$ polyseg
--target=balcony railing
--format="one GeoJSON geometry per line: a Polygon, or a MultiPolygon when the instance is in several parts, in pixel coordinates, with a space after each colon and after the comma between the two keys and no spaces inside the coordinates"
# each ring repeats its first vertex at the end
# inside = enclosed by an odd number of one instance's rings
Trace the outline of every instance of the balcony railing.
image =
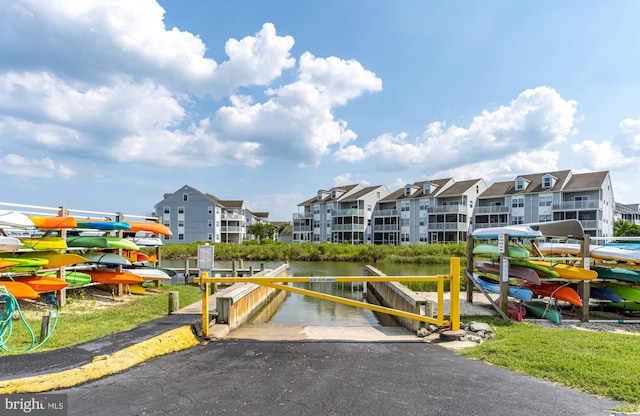
{"type": "Polygon", "coordinates": [[[355,216],[364,217],[364,210],[360,209],[343,209],[345,210],[340,210],[334,211],[333,216],[355,216]]]}
{"type": "Polygon", "coordinates": [[[221,232],[225,233],[235,233],[244,232],[245,228],[246,227],[228,226],[223,226],[219,229],[221,229],[221,232]]]}
{"type": "Polygon", "coordinates": [[[463,205],[441,205],[443,206],[428,207],[427,212],[431,214],[452,213],[456,213],[463,214],[467,213],[467,207],[463,205]]]}
{"type": "Polygon", "coordinates": [[[294,219],[292,220],[301,219],[308,219],[313,218],[314,214],[312,213],[294,213],[292,218],[294,219]]]}
{"type": "Polygon", "coordinates": [[[311,232],[312,228],[311,226],[298,226],[294,225],[293,228],[293,232],[311,232]]]}
{"type": "Polygon", "coordinates": [[[394,217],[398,216],[398,210],[396,209],[385,209],[381,210],[374,210],[372,216],[375,217],[382,217],[389,216],[394,217]]]}
{"type": "Polygon", "coordinates": [[[560,204],[553,204],[553,210],[575,210],[590,209],[592,210],[601,208],[601,201],[590,200],[588,201],[567,201],[560,204]]]}
{"type": "Polygon", "coordinates": [[[478,223],[474,224],[474,229],[488,228],[491,227],[503,227],[509,225],[507,222],[491,222],[489,223],[478,223]]]}
{"type": "Polygon", "coordinates": [[[397,224],[381,224],[379,225],[373,225],[373,231],[379,231],[377,232],[386,231],[399,231],[399,225],[397,224]]]}
{"type": "Polygon", "coordinates": [[[510,211],[510,207],[508,206],[504,206],[500,205],[502,206],[476,206],[475,211],[476,214],[492,214],[509,213],[510,211]]]}
{"type": "Polygon", "coordinates": [[[467,231],[468,225],[465,223],[459,223],[428,223],[428,231],[467,231]]]}
{"type": "Polygon", "coordinates": [[[331,228],[332,231],[364,231],[364,227],[365,228],[363,224],[333,224],[331,228]]]}
{"type": "Polygon", "coordinates": [[[222,220],[234,220],[241,221],[239,220],[245,221],[246,219],[247,218],[243,215],[239,214],[225,214],[227,213],[221,215],[222,220]]]}

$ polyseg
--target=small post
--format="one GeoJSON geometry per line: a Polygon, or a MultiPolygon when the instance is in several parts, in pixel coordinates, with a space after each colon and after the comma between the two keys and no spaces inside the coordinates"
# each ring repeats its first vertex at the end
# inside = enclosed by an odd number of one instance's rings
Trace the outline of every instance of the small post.
{"type": "Polygon", "coordinates": [[[172,291],[168,292],[168,313],[169,315],[178,310],[179,310],[179,292],[175,291],[172,291]]]}
{"type": "Polygon", "coordinates": [[[232,277],[238,277],[238,274],[236,266],[236,262],[234,259],[232,262],[232,274],[231,272],[232,277]]]}
{"type": "Polygon", "coordinates": [[[498,242],[501,249],[500,257],[500,308],[507,317],[508,315],[508,307],[509,285],[509,243],[510,239],[508,234],[502,234],[498,236],[498,242]]]}
{"type": "Polygon", "coordinates": [[[201,279],[202,297],[202,333],[205,338],[209,336],[209,284],[207,280],[210,274],[206,271],[202,271],[201,275],[201,279]]]}
{"type": "Polygon", "coordinates": [[[188,258],[185,262],[185,268],[184,272],[185,284],[188,284],[189,275],[190,273],[189,264],[189,260],[188,258]]]}
{"type": "Polygon", "coordinates": [[[450,313],[451,331],[457,331],[460,329],[460,258],[456,257],[452,257],[450,260],[450,313]]]}

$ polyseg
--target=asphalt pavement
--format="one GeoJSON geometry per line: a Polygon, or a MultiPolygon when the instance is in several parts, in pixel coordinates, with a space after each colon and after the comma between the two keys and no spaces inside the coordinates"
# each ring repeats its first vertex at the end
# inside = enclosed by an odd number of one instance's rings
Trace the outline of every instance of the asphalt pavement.
{"type": "Polygon", "coordinates": [[[139,326],[135,329],[62,350],[5,357],[0,358],[0,393],[51,391],[68,395],[68,415],[204,415],[208,414],[291,415],[512,415],[550,414],[557,415],[610,415],[612,407],[621,404],[469,359],[437,344],[427,343],[405,333],[378,329],[348,328],[332,329],[307,327],[286,329],[267,325],[249,327],[229,333],[223,338],[208,342],[198,339],[193,332],[194,316],[172,315],[139,326]]]}

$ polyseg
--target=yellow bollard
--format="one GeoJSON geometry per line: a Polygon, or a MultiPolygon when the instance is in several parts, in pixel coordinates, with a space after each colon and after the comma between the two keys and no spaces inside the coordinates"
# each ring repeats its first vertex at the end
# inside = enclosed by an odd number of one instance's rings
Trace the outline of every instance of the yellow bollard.
{"type": "MultiPolygon", "coordinates": [[[[209,336],[209,291],[209,283],[205,281],[204,288],[202,298],[202,333],[205,338],[209,336]]],[[[204,271],[201,274],[201,282],[208,278],[208,272],[204,271]]]]}
{"type": "Polygon", "coordinates": [[[451,272],[450,281],[450,312],[451,330],[456,331],[460,329],[460,299],[459,295],[460,289],[460,259],[456,257],[452,257],[450,260],[450,274],[451,272]]]}

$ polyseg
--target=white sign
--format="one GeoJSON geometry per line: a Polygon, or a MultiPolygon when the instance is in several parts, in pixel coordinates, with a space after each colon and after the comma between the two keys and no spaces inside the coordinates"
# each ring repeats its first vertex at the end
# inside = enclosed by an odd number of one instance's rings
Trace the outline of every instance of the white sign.
{"type": "Polygon", "coordinates": [[[509,280],[509,259],[505,257],[505,258],[502,259],[501,270],[501,278],[503,282],[505,282],[509,280]]]}
{"type": "Polygon", "coordinates": [[[504,234],[500,234],[499,236],[498,234],[498,245],[499,253],[503,254],[505,246],[505,236],[504,234]]]}
{"type": "Polygon", "coordinates": [[[197,262],[197,268],[205,271],[209,271],[214,269],[214,245],[198,245],[197,262]]]}

